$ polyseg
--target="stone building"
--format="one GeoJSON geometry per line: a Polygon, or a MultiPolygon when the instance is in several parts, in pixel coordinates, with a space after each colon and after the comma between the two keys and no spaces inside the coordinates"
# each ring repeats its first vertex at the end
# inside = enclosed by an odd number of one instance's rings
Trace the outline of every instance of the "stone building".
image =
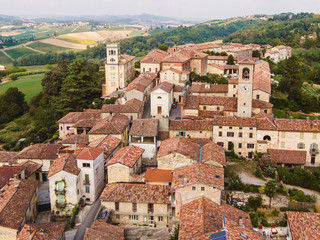
{"type": "Polygon", "coordinates": [[[172,107],[173,99],[173,84],[168,82],[162,82],[162,83],[156,86],[152,89],[151,96],[151,102],[150,106],[151,110],[151,117],[161,118],[164,117],[168,118],[170,114],[170,111],[172,107]]]}
{"type": "Polygon", "coordinates": [[[127,82],[131,81],[134,77],[134,56],[124,54],[120,54],[120,44],[107,44],[106,49],[107,54],[107,59],[105,62],[105,83],[102,87],[102,93],[103,97],[106,97],[116,90],[126,88],[127,82]]]}
{"type": "Polygon", "coordinates": [[[171,208],[171,201],[170,186],[162,185],[154,185],[142,183],[108,183],[106,186],[101,196],[100,197],[103,208],[110,212],[112,221],[121,225],[139,225],[160,226],[167,226],[169,219],[172,215],[171,208]]]}
{"type": "Polygon", "coordinates": [[[131,175],[141,173],[142,155],[145,150],[139,147],[132,145],[122,148],[109,160],[105,166],[107,167],[107,173],[108,183],[121,182],[130,182],[134,177],[131,175]]]}
{"type": "Polygon", "coordinates": [[[66,222],[51,222],[47,223],[43,223],[25,224],[24,226],[19,233],[17,237],[17,240],[34,240],[38,239],[47,240],[64,240],[65,238],[65,234],[66,222]]]}
{"type": "Polygon", "coordinates": [[[140,72],[143,73],[156,73],[156,74],[162,70],[162,66],[161,64],[163,59],[169,55],[170,54],[166,52],[159,49],[154,49],[145,56],[140,62],[140,72]]]}
{"type": "Polygon", "coordinates": [[[149,99],[151,91],[156,84],[156,82],[157,74],[151,73],[146,73],[144,74],[140,74],[140,76],[136,78],[131,82],[128,85],[125,91],[125,101],[129,101],[132,99],[137,99],[141,101],[145,102],[149,99]]]}

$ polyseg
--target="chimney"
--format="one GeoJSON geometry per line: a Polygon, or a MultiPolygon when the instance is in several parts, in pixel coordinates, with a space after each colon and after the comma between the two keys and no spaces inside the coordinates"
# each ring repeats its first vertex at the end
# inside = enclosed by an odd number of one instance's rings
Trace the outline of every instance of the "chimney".
{"type": "Polygon", "coordinates": [[[310,118],[308,116],[306,120],[309,124],[310,121],[310,118]]]}
{"type": "Polygon", "coordinates": [[[293,120],[293,117],[291,115],[290,117],[290,121],[292,124],[293,120]]]}
{"type": "Polygon", "coordinates": [[[238,222],[239,226],[244,227],[244,223],[242,217],[243,216],[239,216],[239,221],[238,222]]]}

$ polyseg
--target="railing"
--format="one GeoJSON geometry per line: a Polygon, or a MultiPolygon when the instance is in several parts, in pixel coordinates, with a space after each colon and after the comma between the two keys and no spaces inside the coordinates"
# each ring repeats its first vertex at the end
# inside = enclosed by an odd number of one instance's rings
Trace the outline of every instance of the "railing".
{"type": "Polygon", "coordinates": [[[59,208],[65,208],[66,207],[66,203],[62,203],[56,202],[56,207],[59,208]]]}
{"type": "Polygon", "coordinates": [[[55,189],[55,193],[58,194],[65,194],[66,192],[66,190],[65,189],[59,190],[60,189],[55,189]]]}
{"type": "Polygon", "coordinates": [[[311,148],[310,150],[310,154],[319,154],[319,149],[315,149],[311,148]]]}
{"type": "Polygon", "coordinates": [[[90,181],[88,180],[83,180],[83,185],[90,185],[90,181]]]}

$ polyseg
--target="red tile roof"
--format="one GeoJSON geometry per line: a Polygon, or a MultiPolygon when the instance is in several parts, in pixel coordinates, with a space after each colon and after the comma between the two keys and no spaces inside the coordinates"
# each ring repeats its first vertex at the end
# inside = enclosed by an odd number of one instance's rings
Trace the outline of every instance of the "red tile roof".
{"type": "Polygon", "coordinates": [[[227,93],[228,91],[228,85],[226,84],[218,84],[200,83],[196,82],[195,84],[194,82],[189,90],[192,93],[227,93]]]}
{"type": "Polygon", "coordinates": [[[190,56],[186,55],[179,50],[178,51],[171,54],[165,58],[164,58],[162,62],[165,63],[184,63],[190,60],[190,56]]]}
{"type": "Polygon", "coordinates": [[[182,120],[170,120],[169,123],[169,130],[180,131],[193,131],[212,131],[213,129],[213,122],[210,120],[192,120],[184,119],[182,120]]]}
{"type": "Polygon", "coordinates": [[[310,239],[320,239],[320,233],[319,229],[320,223],[320,213],[300,212],[286,212],[288,221],[288,226],[291,233],[292,240],[310,239]]]}
{"type": "Polygon", "coordinates": [[[19,164],[19,165],[25,168],[25,174],[26,178],[28,178],[34,173],[39,170],[42,166],[43,165],[32,161],[27,161],[25,162],[19,164]]]}
{"type": "Polygon", "coordinates": [[[172,184],[172,189],[180,188],[191,184],[200,183],[204,184],[221,189],[224,189],[224,168],[200,163],[196,163],[181,167],[175,169],[173,173],[172,184]]]}
{"type": "Polygon", "coordinates": [[[317,120],[310,120],[290,119],[280,119],[276,118],[275,120],[275,124],[276,124],[279,131],[284,131],[303,132],[320,132],[320,122],[317,120]]]}
{"type": "Polygon", "coordinates": [[[4,191],[0,203],[0,226],[17,230],[19,230],[21,226],[25,219],[25,216],[29,206],[31,200],[35,194],[38,186],[38,182],[29,180],[20,179],[16,180],[10,181],[10,185],[7,185],[2,188],[4,191]],[[9,198],[5,195],[9,194],[9,198]]]}
{"type": "Polygon", "coordinates": [[[139,77],[135,78],[132,82],[129,83],[125,91],[126,92],[128,92],[132,90],[136,90],[142,92],[144,92],[146,88],[154,82],[157,76],[157,74],[151,73],[147,73],[143,74],[140,74],[139,77]]]}
{"type": "Polygon", "coordinates": [[[268,149],[267,151],[271,160],[278,164],[295,164],[304,165],[306,162],[306,156],[307,152],[304,150],[293,150],[273,149],[268,149]]]}
{"type": "Polygon", "coordinates": [[[35,223],[30,225],[26,224],[24,226],[17,236],[17,240],[58,240],[62,239],[66,225],[66,222],[51,222],[49,223],[35,223]]]}
{"type": "Polygon", "coordinates": [[[75,144],[86,145],[90,142],[89,141],[88,135],[84,134],[73,134],[69,136],[62,140],[61,143],[62,145],[67,144],[75,144]]]}
{"type": "Polygon", "coordinates": [[[49,178],[54,175],[60,172],[60,171],[64,171],[66,172],[78,176],[81,170],[77,167],[77,163],[76,156],[73,154],[67,154],[55,160],[50,167],[48,175],[49,178]]]}
{"type": "Polygon", "coordinates": [[[256,127],[257,121],[257,119],[252,117],[250,118],[244,118],[233,116],[218,116],[213,119],[213,125],[218,126],[230,126],[249,127],[256,127]]]}
{"type": "Polygon", "coordinates": [[[51,144],[36,144],[34,145],[29,145],[31,146],[25,148],[16,155],[16,159],[56,159],[58,150],[61,148],[61,145],[51,144]]]}
{"type": "Polygon", "coordinates": [[[119,202],[142,203],[152,203],[165,204],[169,204],[172,202],[169,200],[170,194],[170,186],[166,185],[153,185],[141,183],[108,183],[100,196],[101,201],[110,202],[119,202]]]}
{"type": "Polygon", "coordinates": [[[145,56],[140,62],[143,63],[161,63],[163,59],[169,55],[170,54],[166,52],[159,49],[154,49],[145,56]]]}
{"type": "Polygon", "coordinates": [[[25,168],[24,166],[18,166],[20,165],[14,166],[7,166],[5,165],[0,167],[0,189],[8,183],[11,178],[16,178],[16,176],[20,174],[25,168]]]}
{"type": "Polygon", "coordinates": [[[133,167],[138,160],[142,155],[145,150],[139,147],[133,145],[129,145],[131,146],[124,147],[119,150],[107,163],[105,166],[109,166],[116,163],[119,163],[129,167],[133,167]]]}
{"type": "Polygon", "coordinates": [[[0,151],[0,162],[5,162],[10,164],[14,164],[18,162],[17,161],[15,158],[18,153],[19,152],[7,151],[0,151]]]}
{"type": "Polygon", "coordinates": [[[156,119],[138,119],[134,120],[129,133],[130,136],[139,136],[152,137],[156,137],[158,134],[159,121],[156,119]]]}
{"type": "Polygon", "coordinates": [[[84,236],[84,240],[123,240],[125,239],[124,234],[124,228],[119,226],[112,225],[105,222],[96,220],[97,221],[94,221],[91,227],[86,229],[85,235],[84,236]]]}
{"type": "Polygon", "coordinates": [[[98,119],[82,119],[78,121],[72,126],[75,128],[91,128],[100,120],[98,119]]]}
{"type": "Polygon", "coordinates": [[[202,159],[201,162],[204,163],[208,163],[211,161],[216,162],[221,165],[226,167],[226,163],[225,152],[224,148],[216,144],[212,141],[210,141],[210,143],[205,144],[203,147],[202,155],[202,159]]]}
{"type": "Polygon", "coordinates": [[[88,147],[103,149],[106,156],[108,156],[121,144],[121,140],[119,138],[109,135],[107,136],[96,139],[89,144],[88,147]]]}
{"type": "Polygon", "coordinates": [[[159,88],[166,92],[170,93],[172,90],[174,85],[172,83],[166,82],[162,82],[162,83],[154,87],[152,90],[153,91],[159,88]]]}
{"type": "Polygon", "coordinates": [[[145,182],[172,182],[173,172],[170,170],[163,170],[155,168],[152,169],[148,168],[145,174],[145,182]]]}
{"type": "Polygon", "coordinates": [[[100,154],[104,152],[104,150],[99,148],[92,148],[88,147],[86,148],[85,148],[78,154],[77,159],[88,160],[95,160],[100,154]]]}
{"type": "Polygon", "coordinates": [[[252,226],[249,214],[246,213],[236,208],[224,203],[220,205],[204,197],[202,197],[186,204],[182,205],[180,212],[180,219],[179,240],[187,239],[203,234],[210,232],[219,230],[223,228],[223,217],[227,217],[237,222],[238,222],[241,216],[245,226],[251,229],[252,226]]]}
{"type": "Polygon", "coordinates": [[[79,121],[79,120],[86,119],[98,119],[100,117],[100,113],[98,112],[93,112],[95,113],[89,112],[70,112],[59,120],[58,119],[57,123],[75,123],[79,121]]]}
{"type": "Polygon", "coordinates": [[[143,112],[144,102],[134,98],[128,101],[124,104],[104,104],[102,107],[102,112],[105,113],[140,113],[142,110],[143,112]]]}
{"type": "Polygon", "coordinates": [[[115,114],[99,121],[89,132],[88,134],[106,134],[104,135],[111,134],[122,134],[129,125],[130,122],[128,117],[124,115],[120,114],[115,114]]]}

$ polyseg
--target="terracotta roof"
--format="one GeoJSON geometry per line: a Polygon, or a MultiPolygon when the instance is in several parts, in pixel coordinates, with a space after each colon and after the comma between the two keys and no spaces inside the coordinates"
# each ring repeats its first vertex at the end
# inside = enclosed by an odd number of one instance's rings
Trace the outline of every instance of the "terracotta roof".
{"type": "Polygon", "coordinates": [[[59,148],[61,148],[61,145],[49,144],[36,144],[34,145],[29,145],[31,146],[25,148],[16,155],[16,159],[56,159],[59,148]]]}
{"type": "Polygon", "coordinates": [[[230,126],[249,127],[256,127],[257,123],[257,119],[252,117],[250,118],[243,118],[235,116],[218,116],[213,119],[213,125],[218,126],[230,126]]]}
{"type": "Polygon", "coordinates": [[[73,145],[60,148],[58,152],[59,154],[59,156],[63,154],[76,154],[76,155],[80,153],[85,147],[87,147],[86,145],[82,145],[78,144],[80,145],[73,145]]]}
{"type": "Polygon", "coordinates": [[[18,153],[19,152],[7,151],[0,151],[0,162],[6,162],[10,164],[14,164],[18,162],[16,160],[15,158],[18,153]]]}
{"type": "Polygon", "coordinates": [[[177,86],[174,86],[173,92],[182,92],[183,91],[185,87],[184,86],[180,86],[176,85],[177,86]]]}
{"type": "Polygon", "coordinates": [[[238,84],[238,78],[231,78],[229,79],[228,80],[228,84],[238,84]]]}
{"type": "Polygon", "coordinates": [[[145,182],[172,182],[173,172],[170,170],[163,170],[155,168],[152,169],[148,168],[145,174],[145,182]]]}
{"type": "Polygon", "coordinates": [[[17,236],[17,240],[58,240],[62,239],[66,225],[66,222],[50,222],[48,223],[35,223],[30,225],[26,224],[24,226],[17,236]]]}
{"type": "Polygon", "coordinates": [[[174,154],[178,153],[191,158],[191,159],[195,161],[199,161],[200,149],[200,145],[191,141],[190,141],[185,138],[181,136],[177,136],[177,137],[172,138],[162,141],[158,152],[157,157],[158,158],[169,155],[170,154],[174,154]]]}
{"type": "Polygon", "coordinates": [[[164,58],[170,54],[166,52],[159,49],[154,49],[145,56],[140,62],[143,63],[161,63],[164,58]]]}
{"type": "Polygon", "coordinates": [[[135,120],[134,120],[130,130],[129,135],[133,136],[137,136],[154,137],[158,135],[158,129],[159,121],[156,119],[137,119],[135,120]]]}
{"type": "Polygon", "coordinates": [[[60,171],[64,171],[66,172],[78,176],[81,170],[77,167],[77,163],[76,156],[73,154],[68,154],[56,159],[52,164],[50,167],[48,175],[49,178],[54,175],[60,172],[60,171]]]}
{"type": "Polygon", "coordinates": [[[75,144],[86,145],[90,142],[89,141],[88,135],[84,134],[75,134],[71,135],[62,140],[61,143],[62,145],[67,144],[75,144]]]}
{"type": "Polygon", "coordinates": [[[221,189],[224,189],[224,168],[200,163],[195,163],[193,164],[177,168],[173,171],[172,186],[171,184],[172,189],[175,189],[190,185],[192,184],[199,183],[205,184],[209,186],[214,187],[221,189]]]}
{"type": "Polygon", "coordinates": [[[120,145],[121,141],[119,138],[109,135],[107,136],[96,139],[89,144],[88,147],[103,149],[106,156],[108,156],[120,145]]]}
{"type": "Polygon", "coordinates": [[[300,212],[288,212],[290,211],[286,212],[288,221],[288,226],[291,233],[292,240],[310,239],[320,239],[320,233],[319,229],[320,223],[320,213],[300,212]]]}
{"type": "Polygon", "coordinates": [[[228,97],[208,96],[191,96],[189,95],[186,100],[186,103],[184,107],[186,109],[199,109],[199,105],[213,105],[222,106],[224,107],[224,111],[232,111],[236,112],[237,110],[237,98],[232,97],[228,97]]]}
{"type": "Polygon", "coordinates": [[[104,150],[100,148],[96,148],[86,147],[88,148],[84,148],[77,156],[77,159],[86,160],[95,160],[100,154],[104,152],[104,150]]]}
{"type": "Polygon", "coordinates": [[[268,108],[272,108],[273,106],[274,105],[270,103],[265,101],[254,99],[252,101],[252,107],[255,108],[263,108],[261,109],[268,108]]]}
{"type": "Polygon", "coordinates": [[[126,92],[128,92],[132,90],[136,90],[142,92],[144,92],[147,87],[151,84],[153,83],[157,76],[157,74],[151,73],[146,73],[144,74],[140,74],[139,77],[135,78],[132,82],[129,83],[125,91],[126,92]]]}
{"type": "Polygon", "coordinates": [[[115,114],[99,121],[89,132],[88,134],[106,134],[104,135],[111,134],[122,134],[128,126],[130,121],[128,117],[124,115],[120,114],[115,114]]]}
{"type": "Polygon", "coordinates": [[[170,194],[170,186],[166,185],[153,185],[141,183],[108,183],[104,189],[100,197],[101,201],[112,202],[119,202],[142,203],[152,203],[165,204],[169,204],[172,202],[169,200],[170,194]]]}
{"type": "Polygon", "coordinates": [[[253,117],[257,118],[257,129],[262,130],[277,130],[277,127],[274,121],[274,120],[273,116],[264,113],[260,113],[256,115],[253,117]]]}
{"type": "Polygon", "coordinates": [[[105,222],[96,220],[97,221],[94,221],[91,227],[86,229],[85,235],[84,236],[84,240],[115,240],[115,239],[119,240],[123,240],[125,239],[124,234],[124,228],[119,226],[112,225],[105,222]]]}
{"type": "Polygon", "coordinates": [[[2,188],[4,191],[2,194],[3,196],[0,202],[0,226],[17,230],[19,230],[21,226],[25,219],[25,216],[29,206],[30,202],[34,195],[36,191],[38,186],[38,182],[29,180],[22,179],[16,180],[10,181],[10,185],[7,185],[2,188]],[[8,194],[9,198],[5,196],[8,194]]]}
{"type": "Polygon", "coordinates": [[[134,98],[128,101],[124,104],[104,104],[102,107],[102,112],[105,113],[138,113],[142,111],[143,111],[144,103],[144,102],[134,98]]]}
{"type": "Polygon", "coordinates": [[[270,157],[275,163],[280,164],[297,164],[304,165],[306,162],[306,153],[308,153],[304,150],[292,150],[274,149],[268,149],[267,151],[270,157]]]}
{"type": "Polygon", "coordinates": [[[183,53],[179,50],[176,52],[175,52],[164,58],[162,62],[165,63],[182,63],[186,62],[190,60],[190,56],[189,56],[184,53],[183,53]]]}
{"type": "MultiPolygon", "coordinates": [[[[202,119],[213,118],[217,116],[223,116],[224,114],[224,112],[222,111],[215,111],[203,110],[199,110],[199,115],[198,117],[202,119]]],[[[192,116],[185,116],[182,118],[191,117],[192,119],[192,116]]]]}
{"type": "Polygon", "coordinates": [[[249,64],[253,65],[257,62],[251,58],[245,58],[243,59],[239,61],[238,60],[238,64],[249,64]]]}
{"type": "Polygon", "coordinates": [[[19,165],[25,168],[25,174],[26,178],[28,178],[34,173],[39,170],[42,166],[43,165],[32,161],[27,161],[25,162],[19,164],[19,165]]]}
{"type": "Polygon", "coordinates": [[[78,121],[72,126],[75,128],[91,128],[100,120],[98,119],[82,119],[78,121]]]}
{"type": "Polygon", "coordinates": [[[93,112],[95,113],[89,112],[70,112],[59,120],[58,119],[57,123],[75,123],[79,121],[79,120],[86,119],[98,119],[100,117],[100,113],[98,112],[99,113],[93,112]]]}
{"type": "Polygon", "coordinates": [[[182,120],[170,120],[169,123],[169,130],[181,131],[179,130],[188,131],[192,130],[195,131],[212,131],[213,129],[213,122],[210,120],[192,120],[184,119],[182,120]]]}
{"type": "Polygon", "coordinates": [[[145,150],[141,148],[134,145],[129,145],[129,146],[121,148],[107,163],[105,166],[109,166],[116,163],[119,163],[129,167],[133,167],[138,160],[141,156],[145,150]]]}
{"type": "Polygon", "coordinates": [[[122,65],[122,64],[126,64],[126,63],[131,61],[134,60],[135,56],[133,56],[125,54],[121,54],[120,56],[120,60],[119,64],[122,65]]]}
{"type": "Polygon", "coordinates": [[[0,189],[8,183],[11,178],[14,178],[19,174],[25,169],[25,167],[17,165],[15,166],[7,166],[5,165],[0,167],[0,189]]]}
{"type": "Polygon", "coordinates": [[[189,90],[192,93],[227,93],[228,91],[228,85],[226,84],[218,84],[200,83],[196,82],[195,84],[194,82],[189,90]]]}
{"type": "Polygon", "coordinates": [[[231,69],[238,70],[239,68],[239,66],[237,65],[223,65],[223,68],[226,70],[231,69]]]}
{"type": "Polygon", "coordinates": [[[215,68],[222,70],[224,70],[224,66],[222,65],[220,65],[216,63],[209,63],[208,65],[215,68]]]}
{"type": "Polygon", "coordinates": [[[203,146],[202,154],[202,158],[201,162],[203,163],[207,163],[212,162],[210,161],[216,162],[223,166],[227,166],[226,165],[225,151],[224,148],[216,144],[212,141],[211,141],[203,146]]]}
{"type": "Polygon", "coordinates": [[[268,63],[262,60],[260,60],[256,63],[255,67],[253,85],[253,90],[260,90],[265,92],[269,94],[271,94],[271,77],[269,65],[268,63]]]}
{"type": "Polygon", "coordinates": [[[170,93],[172,90],[174,85],[171,83],[167,82],[163,82],[153,88],[152,91],[153,91],[159,88],[165,91],[166,92],[170,93]]]}
{"type": "Polygon", "coordinates": [[[229,56],[208,56],[208,60],[223,60],[227,61],[228,57],[229,56]]]}
{"type": "Polygon", "coordinates": [[[158,140],[164,140],[169,139],[169,134],[170,136],[169,131],[159,131],[158,134],[158,140]]]}
{"type": "Polygon", "coordinates": [[[277,124],[277,129],[280,131],[284,131],[303,132],[320,132],[320,122],[317,120],[310,120],[290,119],[280,119],[276,118],[275,121],[276,126],[277,124]]]}
{"type": "Polygon", "coordinates": [[[180,219],[179,240],[192,238],[193,237],[210,232],[219,230],[223,228],[223,218],[227,217],[237,222],[239,222],[240,217],[242,217],[243,223],[248,228],[252,229],[252,226],[249,214],[242,211],[225,203],[218,204],[204,197],[202,197],[186,204],[182,205],[180,212],[180,219]]]}

